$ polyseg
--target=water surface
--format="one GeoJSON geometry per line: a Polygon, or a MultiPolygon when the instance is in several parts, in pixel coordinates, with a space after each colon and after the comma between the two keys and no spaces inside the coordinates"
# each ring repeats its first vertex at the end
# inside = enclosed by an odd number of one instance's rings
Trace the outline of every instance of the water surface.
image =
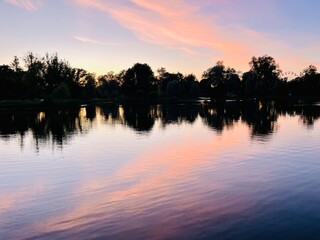
{"type": "Polygon", "coordinates": [[[320,143],[319,104],[280,105],[275,103],[245,103],[228,102],[216,105],[198,104],[118,106],[113,105],[17,111],[0,111],[0,239],[218,239],[320,239],[320,143]]]}

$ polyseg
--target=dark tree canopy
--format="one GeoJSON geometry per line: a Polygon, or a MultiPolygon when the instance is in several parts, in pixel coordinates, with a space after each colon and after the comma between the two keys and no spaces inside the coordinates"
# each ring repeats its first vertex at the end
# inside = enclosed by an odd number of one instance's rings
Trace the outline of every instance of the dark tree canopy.
{"type": "Polygon", "coordinates": [[[240,91],[240,79],[235,69],[225,66],[222,61],[218,61],[215,66],[212,67],[203,73],[202,78],[203,78],[201,82],[202,88],[205,94],[212,97],[217,98],[223,98],[227,96],[238,96],[240,91]]]}
{"type": "Polygon", "coordinates": [[[314,65],[310,65],[302,71],[301,75],[295,79],[288,83],[288,88],[291,94],[298,96],[319,96],[320,94],[320,75],[317,71],[317,69],[314,65]]]}
{"type": "Polygon", "coordinates": [[[275,61],[271,56],[266,55],[261,57],[253,57],[249,63],[250,67],[250,71],[243,75],[243,80],[244,94],[248,96],[264,96],[269,95],[275,92],[277,87],[281,86],[280,81],[281,81],[280,76],[281,71],[275,61]]]}
{"type": "Polygon", "coordinates": [[[136,63],[133,67],[128,69],[125,73],[123,77],[123,81],[122,86],[123,90],[126,95],[133,96],[139,94],[145,94],[151,91],[153,86],[155,82],[155,79],[154,74],[150,66],[146,64],[136,63]]]}
{"type": "Polygon", "coordinates": [[[273,57],[269,56],[253,57],[249,63],[249,70],[241,74],[233,68],[224,66],[223,61],[218,61],[214,66],[204,71],[200,83],[194,74],[185,75],[179,72],[169,72],[164,68],[158,69],[156,77],[150,65],[143,63],[137,63],[127,70],[123,70],[118,73],[110,72],[104,75],[98,76],[83,69],[74,68],[66,61],[59,58],[57,54],[46,54],[42,57],[30,52],[21,60],[15,56],[9,65],[0,65],[0,99],[46,99],[50,100],[55,99],[77,98],[82,99],[104,98],[111,99],[148,99],[152,100],[159,99],[189,99],[204,96],[214,99],[243,98],[302,96],[320,97],[320,76],[315,65],[311,65],[304,69],[299,77],[290,81],[280,78],[281,70],[273,57]]]}

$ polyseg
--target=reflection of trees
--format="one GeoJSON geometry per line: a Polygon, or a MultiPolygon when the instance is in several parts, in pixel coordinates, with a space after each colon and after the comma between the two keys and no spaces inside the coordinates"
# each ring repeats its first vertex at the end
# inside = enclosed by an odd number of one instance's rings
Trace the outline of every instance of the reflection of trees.
{"type": "Polygon", "coordinates": [[[82,133],[84,128],[88,128],[88,124],[85,123],[86,119],[82,118],[80,108],[69,108],[62,110],[28,111],[18,111],[10,112],[12,111],[1,112],[0,137],[3,138],[18,135],[22,136],[22,141],[27,132],[31,132],[33,136],[37,149],[39,142],[50,142],[61,146],[76,133],[82,133]]]}
{"type": "Polygon", "coordinates": [[[109,104],[108,105],[104,105],[99,108],[100,109],[100,113],[104,118],[106,124],[113,125],[120,124],[124,124],[123,109],[117,105],[109,104]]]}
{"type": "Polygon", "coordinates": [[[152,110],[153,110],[154,106],[141,105],[137,106],[125,105],[127,106],[123,106],[123,114],[125,121],[126,124],[139,132],[143,131],[147,132],[151,130],[155,122],[155,117],[152,110]]]}
{"type": "Polygon", "coordinates": [[[303,123],[308,126],[308,127],[313,126],[314,122],[318,120],[320,117],[320,106],[316,106],[310,105],[308,106],[301,106],[296,108],[296,113],[301,116],[300,117],[303,123]]]}
{"type": "Polygon", "coordinates": [[[315,105],[311,103],[306,103],[292,104],[292,103],[288,105],[281,105],[277,106],[277,112],[283,115],[287,114],[291,116],[299,116],[301,120],[302,123],[308,127],[312,127],[316,121],[320,118],[320,105],[317,104],[315,105]]]}
{"type": "Polygon", "coordinates": [[[183,122],[192,123],[195,121],[199,113],[200,106],[199,105],[187,104],[170,104],[168,105],[163,105],[160,109],[162,113],[161,116],[162,116],[161,121],[163,125],[164,126],[171,123],[177,123],[179,124],[183,122]]]}
{"type": "Polygon", "coordinates": [[[28,130],[29,126],[29,122],[33,120],[34,116],[27,111],[22,111],[20,112],[15,113],[7,112],[0,112],[0,133],[2,137],[6,136],[19,134],[23,134],[28,130]]]}
{"type": "Polygon", "coordinates": [[[85,107],[86,111],[86,118],[90,120],[91,121],[93,121],[96,117],[96,106],[92,105],[88,105],[85,107]]]}
{"type": "Polygon", "coordinates": [[[314,124],[315,121],[320,118],[320,107],[311,105],[305,106],[298,106],[282,104],[277,104],[274,102],[267,102],[263,103],[254,101],[246,103],[232,102],[221,102],[214,105],[207,104],[202,106],[200,113],[200,115],[205,123],[216,131],[221,132],[226,128],[232,127],[239,119],[250,127],[252,137],[261,139],[265,138],[266,140],[276,129],[278,116],[287,114],[291,116],[299,115],[303,123],[309,126],[314,124]]]}
{"type": "Polygon", "coordinates": [[[55,143],[62,146],[64,142],[68,140],[72,135],[78,132],[82,132],[83,128],[82,123],[80,117],[80,108],[72,108],[67,110],[51,111],[46,111],[36,115],[35,119],[30,123],[30,127],[36,140],[51,140],[55,143]]]}
{"type": "Polygon", "coordinates": [[[219,132],[223,132],[221,131],[226,127],[228,128],[233,126],[234,122],[238,121],[240,117],[240,112],[239,103],[237,102],[229,102],[225,103],[221,102],[213,106],[211,105],[203,105],[202,109],[201,110],[200,115],[203,119],[204,122],[210,127],[219,132]]]}
{"type": "Polygon", "coordinates": [[[252,136],[258,136],[262,137],[273,133],[278,116],[278,115],[273,104],[264,104],[257,102],[246,103],[242,103],[235,101],[233,102],[221,102],[214,105],[204,105],[201,110],[201,114],[200,115],[205,123],[216,131],[221,132],[226,128],[230,128],[237,122],[241,119],[245,123],[250,127],[252,136]]]}
{"type": "Polygon", "coordinates": [[[278,114],[276,110],[274,105],[271,103],[264,103],[258,102],[260,103],[253,103],[245,105],[242,109],[242,117],[243,121],[249,125],[251,129],[251,133],[253,137],[256,136],[263,137],[273,133],[275,129],[277,118],[278,120],[278,114]]]}
{"type": "Polygon", "coordinates": [[[254,101],[249,103],[235,102],[223,102],[212,104],[179,104],[157,105],[125,105],[121,106],[111,104],[98,107],[92,105],[62,109],[37,111],[36,110],[12,111],[0,111],[0,138],[4,140],[9,139],[13,136],[20,136],[22,146],[28,133],[31,133],[37,148],[39,144],[48,142],[62,146],[75,134],[82,134],[88,132],[94,126],[93,122],[98,118],[105,124],[110,125],[123,125],[131,128],[138,132],[150,132],[158,120],[162,128],[169,124],[194,123],[199,116],[207,126],[220,133],[224,131],[224,129],[232,127],[235,123],[241,121],[250,127],[252,138],[267,139],[276,131],[277,121],[280,115],[300,116],[301,122],[309,127],[313,125],[320,117],[320,106],[310,105],[276,104],[272,102],[264,103],[254,101]]]}
{"type": "Polygon", "coordinates": [[[189,123],[193,123],[199,115],[200,105],[188,104],[180,104],[158,105],[147,105],[141,104],[139,105],[125,105],[121,106],[111,105],[106,105],[101,107],[101,113],[105,116],[105,121],[109,124],[122,124],[130,127],[134,129],[139,132],[146,132],[150,131],[153,127],[158,118],[161,122],[162,126],[164,127],[168,124],[179,124],[184,122],[189,123]]]}

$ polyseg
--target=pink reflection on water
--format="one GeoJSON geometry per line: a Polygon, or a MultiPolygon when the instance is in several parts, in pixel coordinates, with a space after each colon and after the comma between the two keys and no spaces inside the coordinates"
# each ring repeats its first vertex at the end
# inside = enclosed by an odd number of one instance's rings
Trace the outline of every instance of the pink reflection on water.
{"type": "Polygon", "coordinates": [[[253,206],[253,202],[245,195],[226,202],[224,196],[219,196],[219,192],[225,190],[229,187],[227,183],[219,182],[205,182],[202,175],[213,171],[222,164],[238,163],[241,159],[229,158],[225,155],[231,151],[243,152],[243,144],[249,144],[250,138],[247,126],[239,124],[235,128],[226,130],[221,137],[216,137],[210,133],[201,140],[194,140],[191,136],[187,137],[183,136],[174,142],[167,141],[140,153],[138,157],[126,164],[114,175],[99,179],[91,178],[77,187],[72,194],[76,198],[74,206],[71,210],[57,214],[40,223],[36,222],[32,223],[32,229],[36,232],[74,231],[74,229],[88,229],[93,222],[100,224],[110,222],[110,231],[118,233],[126,229],[146,229],[150,238],[163,238],[169,236],[174,236],[177,231],[181,231],[185,226],[201,220],[209,216],[222,216],[226,214],[235,214],[253,206]]]}
{"type": "MultiPolygon", "coordinates": [[[[205,127],[199,119],[192,125],[172,125],[166,128],[166,133],[159,139],[163,130],[158,121],[152,132],[146,136],[136,135],[140,140],[132,142],[124,137],[124,133],[117,128],[112,129],[113,135],[117,130],[123,144],[129,150],[135,149],[146,141],[151,143],[145,146],[141,146],[127,161],[121,163],[120,167],[107,172],[103,175],[91,170],[97,165],[103,169],[110,159],[92,159],[113,149],[100,148],[94,145],[98,143],[106,146],[115,139],[105,138],[107,131],[110,135],[111,128],[101,129],[102,119],[93,124],[99,131],[91,136],[95,141],[86,140],[92,144],[84,151],[73,157],[79,159],[77,167],[87,174],[80,176],[80,180],[64,193],[68,207],[53,211],[57,206],[43,205],[47,211],[41,219],[34,218],[12,233],[12,238],[32,237],[36,234],[56,233],[62,230],[66,236],[77,238],[83,238],[93,231],[105,231],[105,236],[124,236],[129,233],[138,233],[147,238],[158,239],[180,235],[182,231],[186,234],[204,225],[208,219],[217,221],[232,216],[241,216],[255,208],[258,200],[253,193],[237,185],[237,180],[247,179],[246,187],[258,188],[272,177],[273,171],[272,166],[265,165],[265,171],[260,170],[255,173],[255,168],[238,169],[255,154],[263,158],[272,144],[280,146],[286,142],[294,141],[296,133],[292,130],[297,128],[297,118],[280,117],[278,121],[279,125],[279,133],[276,139],[270,143],[254,144],[250,132],[250,127],[239,121],[231,127],[225,129],[219,136],[205,127]],[[292,136],[292,140],[288,141],[288,137],[292,136]]],[[[0,210],[7,211],[16,209],[29,202],[37,202],[38,197],[46,193],[50,194],[49,183],[18,188],[20,189],[0,195],[0,210]]],[[[222,227],[226,228],[236,222],[226,221],[222,227]]],[[[55,187],[65,189],[57,183],[55,187]]]]}

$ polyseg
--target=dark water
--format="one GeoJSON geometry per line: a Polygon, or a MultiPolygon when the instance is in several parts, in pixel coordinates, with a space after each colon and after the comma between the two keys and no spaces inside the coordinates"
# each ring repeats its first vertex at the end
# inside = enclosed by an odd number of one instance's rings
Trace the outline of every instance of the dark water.
{"type": "Polygon", "coordinates": [[[274,103],[242,103],[228,102],[214,106],[199,104],[138,106],[87,106],[53,110],[0,111],[0,239],[320,239],[320,106],[316,104],[282,105],[274,103]]]}

